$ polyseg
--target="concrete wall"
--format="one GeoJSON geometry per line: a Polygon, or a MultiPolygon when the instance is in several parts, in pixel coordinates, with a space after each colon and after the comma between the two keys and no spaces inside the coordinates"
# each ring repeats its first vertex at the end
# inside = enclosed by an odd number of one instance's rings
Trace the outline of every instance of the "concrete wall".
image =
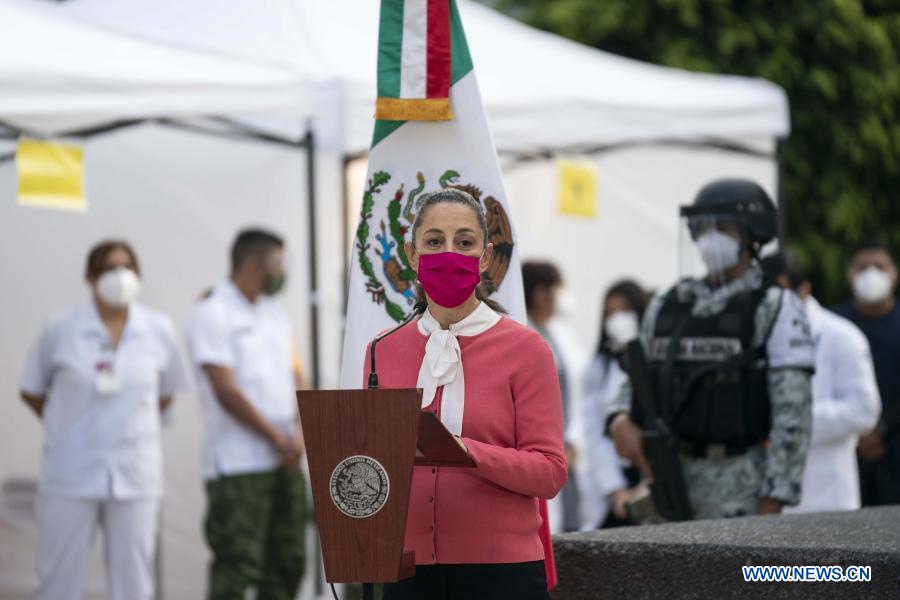
{"type": "Polygon", "coordinates": [[[552,594],[553,600],[730,599],[848,599],[900,598],[900,506],[847,512],[784,516],[752,517],[639,527],[560,535],[553,538],[560,584],[552,594]],[[808,565],[871,566],[871,582],[819,582],[745,583],[741,567],[745,565],[808,565]]]}

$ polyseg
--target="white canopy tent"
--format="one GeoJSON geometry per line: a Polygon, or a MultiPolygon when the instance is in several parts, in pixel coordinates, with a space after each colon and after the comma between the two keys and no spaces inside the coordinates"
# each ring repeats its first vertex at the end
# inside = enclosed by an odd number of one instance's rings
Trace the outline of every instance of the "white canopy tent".
{"type": "MultiPolygon", "coordinates": [[[[48,314],[84,298],[80,263],[90,243],[116,234],[132,239],[145,265],[145,301],[167,311],[182,325],[197,293],[224,274],[227,245],[238,227],[258,223],[286,234],[293,270],[286,300],[297,324],[303,357],[311,357],[310,300],[318,301],[321,384],[337,384],[347,250],[365,169],[348,159],[363,157],[371,137],[379,2],[372,0],[264,0],[250,4],[237,0],[71,0],[60,5],[33,0],[0,0],[0,22],[13,23],[0,38],[0,118],[11,141],[19,132],[84,137],[89,211],[81,216],[15,206],[15,172],[9,146],[0,145],[0,204],[3,255],[22,257],[0,268],[4,281],[21,282],[4,302],[4,336],[0,344],[0,380],[12,399],[26,348],[48,314]],[[318,234],[316,267],[324,277],[313,298],[308,283],[310,222],[318,234]],[[311,134],[315,141],[314,187],[307,172],[311,134]],[[183,127],[198,127],[217,136],[197,134],[183,127]]],[[[689,200],[702,183],[717,176],[736,175],[757,179],[773,193],[777,185],[776,141],[789,133],[787,102],[782,89],[762,80],[691,73],[648,65],[591,49],[522,25],[474,2],[459,1],[490,124],[501,156],[524,257],[550,258],[560,264],[568,285],[580,300],[576,343],[586,348],[595,335],[599,294],[613,277],[632,273],[648,285],[661,286],[675,278],[676,206],[689,200]],[[599,217],[590,220],[558,215],[553,157],[585,156],[597,166],[599,185],[599,217]]],[[[201,597],[205,557],[200,531],[203,503],[199,469],[200,420],[195,400],[182,398],[166,436],[165,591],[170,599],[201,597]]],[[[39,458],[40,428],[13,399],[0,405],[0,485],[35,477],[39,458]]],[[[33,532],[5,496],[0,499],[0,595],[23,593],[29,583],[33,532]]]]}
{"type": "MultiPolygon", "coordinates": [[[[625,141],[669,139],[716,140],[740,142],[750,138],[774,138],[786,135],[789,129],[787,101],[782,89],[764,80],[695,73],[660,67],[615,56],[528,27],[475,2],[461,0],[460,7],[496,145],[501,152],[571,149],[625,141]]],[[[209,0],[145,2],[141,0],[73,0],[53,8],[55,12],[137,38],[268,65],[278,65],[319,86],[340,89],[341,102],[332,108],[340,113],[343,132],[338,146],[349,154],[368,149],[375,91],[378,5],[376,0],[265,0],[250,7],[239,0],[209,0]]],[[[17,0],[31,5],[35,0],[17,0]]]]}
{"type": "MultiPolygon", "coordinates": [[[[504,165],[514,204],[519,203],[518,220],[535,217],[534,228],[520,226],[525,256],[549,252],[577,272],[583,263],[555,250],[584,229],[595,239],[601,234],[613,248],[625,244],[639,249],[640,258],[625,259],[618,268],[602,268],[591,286],[574,288],[582,298],[596,298],[601,286],[620,273],[647,272],[646,282],[658,286],[675,277],[676,262],[646,260],[661,248],[675,248],[677,205],[689,201],[701,184],[715,176],[736,175],[756,179],[777,196],[776,142],[789,134],[789,109],[783,89],[763,79],[695,73],[647,64],[606,53],[524,25],[476,2],[460,0],[459,4],[494,139],[504,165]],[[551,200],[555,195],[555,156],[589,156],[597,165],[600,181],[600,200],[607,212],[589,224],[559,217],[551,200]],[[547,236],[546,219],[559,226],[559,237],[547,236]],[[667,169],[670,178],[643,176],[654,169],[667,169]],[[632,182],[619,179],[619,173],[641,173],[632,182]],[[606,225],[609,212],[616,214],[615,226],[606,225]],[[529,241],[531,231],[541,232],[540,238],[529,241]]],[[[364,157],[371,136],[376,80],[376,56],[379,2],[372,0],[264,0],[250,8],[239,0],[165,0],[148,4],[140,0],[72,0],[52,9],[73,19],[137,38],[291,70],[308,84],[313,100],[304,116],[282,110],[243,116],[242,121],[286,139],[299,140],[310,125],[316,136],[319,170],[341,173],[348,157],[364,157]]],[[[342,221],[342,227],[327,230],[339,240],[339,259],[320,266],[323,273],[343,272],[356,215],[363,169],[346,183],[350,193],[344,202],[334,202],[344,182],[323,173],[316,184],[325,228],[342,221]]],[[[340,325],[340,313],[331,321],[323,314],[325,326],[340,325]]],[[[323,241],[325,262],[335,247],[323,241]]],[[[14,0],[31,5],[35,0],[14,0]]]]}
{"type": "Polygon", "coordinates": [[[64,132],[106,125],[117,121],[155,117],[194,116],[198,114],[229,115],[234,113],[289,111],[305,116],[309,110],[309,83],[302,73],[277,66],[262,64],[159,44],[78,23],[55,10],[35,10],[35,3],[0,3],[0,22],[6,24],[0,40],[0,81],[5,82],[0,91],[0,113],[4,120],[24,129],[44,133],[64,132]]]}

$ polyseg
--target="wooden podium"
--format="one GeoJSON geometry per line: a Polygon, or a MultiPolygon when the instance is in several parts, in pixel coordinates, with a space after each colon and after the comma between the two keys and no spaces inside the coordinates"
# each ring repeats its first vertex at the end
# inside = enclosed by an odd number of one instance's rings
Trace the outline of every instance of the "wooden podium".
{"type": "Polygon", "coordinates": [[[422,390],[418,389],[351,390],[298,391],[297,395],[309,467],[312,491],[324,562],[326,581],[333,583],[370,583],[393,582],[413,576],[415,566],[413,552],[403,553],[403,546],[413,465],[475,467],[472,461],[433,413],[420,411],[422,390]]]}

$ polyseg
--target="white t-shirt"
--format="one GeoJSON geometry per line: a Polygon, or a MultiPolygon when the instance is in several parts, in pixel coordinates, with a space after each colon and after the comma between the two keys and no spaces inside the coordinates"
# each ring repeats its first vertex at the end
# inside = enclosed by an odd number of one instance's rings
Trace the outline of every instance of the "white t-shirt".
{"type": "Polygon", "coordinates": [[[167,316],[136,303],[130,306],[126,323],[118,348],[113,348],[93,302],[89,302],[49,321],[29,353],[19,389],[26,394],[46,397],[43,412],[43,451],[40,488],[42,493],[97,499],[131,499],[159,497],[162,493],[162,463],[160,437],[160,399],[185,390],[188,386],[186,362],[177,344],[175,330],[167,316]]]}
{"type": "Polygon", "coordinates": [[[264,296],[251,303],[229,279],[217,285],[209,296],[196,307],[189,323],[189,344],[193,362],[198,373],[199,390],[206,422],[206,435],[204,457],[204,475],[208,480],[220,476],[273,470],[279,466],[279,455],[266,439],[237,420],[222,406],[202,368],[206,364],[233,369],[238,386],[245,396],[261,414],[288,435],[296,432],[298,417],[293,366],[292,328],[287,313],[277,301],[264,296]]]}
{"type": "Polygon", "coordinates": [[[769,292],[781,295],[779,310],[771,327],[767,343],[767,353],[768,365],[770,369],[792,368],[807,369],[811,371],[815,369],[815,347],[808,319],[801,300],[795,293],[789,290],[779,290],[772,288],[769,292]]]}

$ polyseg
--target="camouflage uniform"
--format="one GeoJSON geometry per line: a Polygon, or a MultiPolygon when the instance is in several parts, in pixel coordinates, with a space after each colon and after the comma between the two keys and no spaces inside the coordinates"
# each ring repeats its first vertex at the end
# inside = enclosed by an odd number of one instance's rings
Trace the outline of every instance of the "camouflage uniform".
{"type": "Polygon", "coordinates": [[[213,600],[244,600],[246,591],[255,587],[257,600],[294,600],[303,575],[305,563],[305,534],[307,511],[305,478],[301,473],[280,469],[275,471],[220,477],[206,482],[209,502],[205,526],[205,534],[213,555],[210,571],[209,598],[213,600]]]}
{"type": "MultiPolygon", "coordinates": [[[[682,455],[681,460],[694,514],[697,519],[732,517],[756,513],[759,499],[765,497],[774,498],[788,505],[796,505],[800,499],[802,475],[811,434],[811,395],[809,379],[813,361],[809,328],[798,297],[773,286],[766,294],[755,313],[754,348],[768,344],[771,335],[779,335],[788,346],[801,349],[799,359],[790,364],[770,366],[767,377],[771,406],[771,425],[767,447],[760,444],[750,448],[744,455],[718,458],[698,458],[682,455]]],[[[700,318],[722,312],[729,300],[739,293],[760,288],[763,283],[762,271],[755,265],[742,276],[717,288],[711,288],[701,280],[684,279],[675,287],[680,298],[695,298],[691,314],[700,318]]],[[[640,338],[646,352],[655,333],[657,318],[666,296],[656,295],[647,307],[641,327],[640,338]]],[[[631,411],[632,390],[627,380],[621,391],[610,403],[609,414],[631,411]]]]}

